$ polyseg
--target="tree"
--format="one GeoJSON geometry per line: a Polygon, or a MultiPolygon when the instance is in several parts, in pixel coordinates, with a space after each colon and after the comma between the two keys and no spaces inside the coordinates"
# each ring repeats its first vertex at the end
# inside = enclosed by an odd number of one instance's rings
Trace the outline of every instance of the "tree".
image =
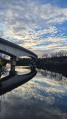
{"type": "Polygon", "coordinates": [[[41,57],[43,58],[47,58],[48,56],[48,54],[45,54],[41,57]]]}

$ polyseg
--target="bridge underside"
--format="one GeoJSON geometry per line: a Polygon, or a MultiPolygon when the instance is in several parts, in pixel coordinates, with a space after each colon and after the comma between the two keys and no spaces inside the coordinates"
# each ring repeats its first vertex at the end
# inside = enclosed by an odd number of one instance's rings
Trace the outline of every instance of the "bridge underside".
{"type": "Polygon", "coordinates": [[[31,57],[35,59],[37,58],[37,55],[34,53],[20,46],[8,41],[1,38],[0,39],[0,52],[4,53],[10,56],[20,57],[25,56],[31,57]]]}
{"type": "Polygon", "coordinates": [[[0,53],[2,53],[11,57],[15,56],[5,51],[0,50],[0,53]]]}
{"type": "Polygon", "coordinates": [[[10,73],[13,74],[15,73],[15,69],[16,63],[17,58],[24,56],[31,57],[35,59],[37,59],[37,55],[34,53],[24,48],[13,43],[8,41],[1,38],[0,39],[0,52],[10,56],[11,58],[11,69],[10,73]]]}

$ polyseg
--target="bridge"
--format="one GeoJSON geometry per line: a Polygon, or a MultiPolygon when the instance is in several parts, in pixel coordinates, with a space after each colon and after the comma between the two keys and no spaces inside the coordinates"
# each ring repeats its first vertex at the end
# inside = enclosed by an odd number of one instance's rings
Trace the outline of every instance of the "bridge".
{"type": "Polygon", "coordinates": [[[16,62],[19,57],[26,56],[30,57],[34,59],[37,59],[37,55],[34,53],[20,46],[9,41],[5,40],[2,38],[0,38],[0,52],[10,56],[11,58],[11,72],[12,74],[15,70],[15,68],[16,62]]]}

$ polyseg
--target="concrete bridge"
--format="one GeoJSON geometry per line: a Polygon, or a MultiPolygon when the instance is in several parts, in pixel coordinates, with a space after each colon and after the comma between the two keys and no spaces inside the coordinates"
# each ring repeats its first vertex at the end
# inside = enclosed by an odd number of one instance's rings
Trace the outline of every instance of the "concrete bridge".
{"type": "Polygon", "coordinates": [[[24,48],[9,41],[5,40],[4,39],[0,38],[0,52],[10,56],[11,58],[11,72],[14,72],[15,70],[16,61],[19,57],[26,56],[30,57],[34,59],[37,59],[37,55],[34,53],[24,48]]]}

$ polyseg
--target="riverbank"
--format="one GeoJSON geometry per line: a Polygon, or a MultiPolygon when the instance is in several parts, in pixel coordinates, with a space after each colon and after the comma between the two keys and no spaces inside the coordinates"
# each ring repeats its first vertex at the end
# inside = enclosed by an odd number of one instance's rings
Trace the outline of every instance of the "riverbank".
{"type": "Polygon", "coordinates": [[[67,56],[61,56],[63,57],[58,57],[48,58],[44,58],[40,59],[40,57],[37,62],[37,68],[42,69],[48,70],[54,72],[63,73],[66,77],[67,75],[67,56]]]}
{"type": "MultiPolygon", "coordinates": [[[[67,76],[67,56],[60,56],[62,57],[58,57],[44,58],[38,58],[36,62],[35,61],[35,66],[39,69],[49,70],[49,71],[61,73],[66,76],[67,76]]],[[[16,66],[29,66],[34,65],[34,63],[33,59],[29,58],[22,58],[24,59],[20,59],[16,62],[16,66]]],[[[4,63],[6,64],[7,63],[5,62],[10,63],[10,61],[6,61],[5,59],[4,63]]]]}

